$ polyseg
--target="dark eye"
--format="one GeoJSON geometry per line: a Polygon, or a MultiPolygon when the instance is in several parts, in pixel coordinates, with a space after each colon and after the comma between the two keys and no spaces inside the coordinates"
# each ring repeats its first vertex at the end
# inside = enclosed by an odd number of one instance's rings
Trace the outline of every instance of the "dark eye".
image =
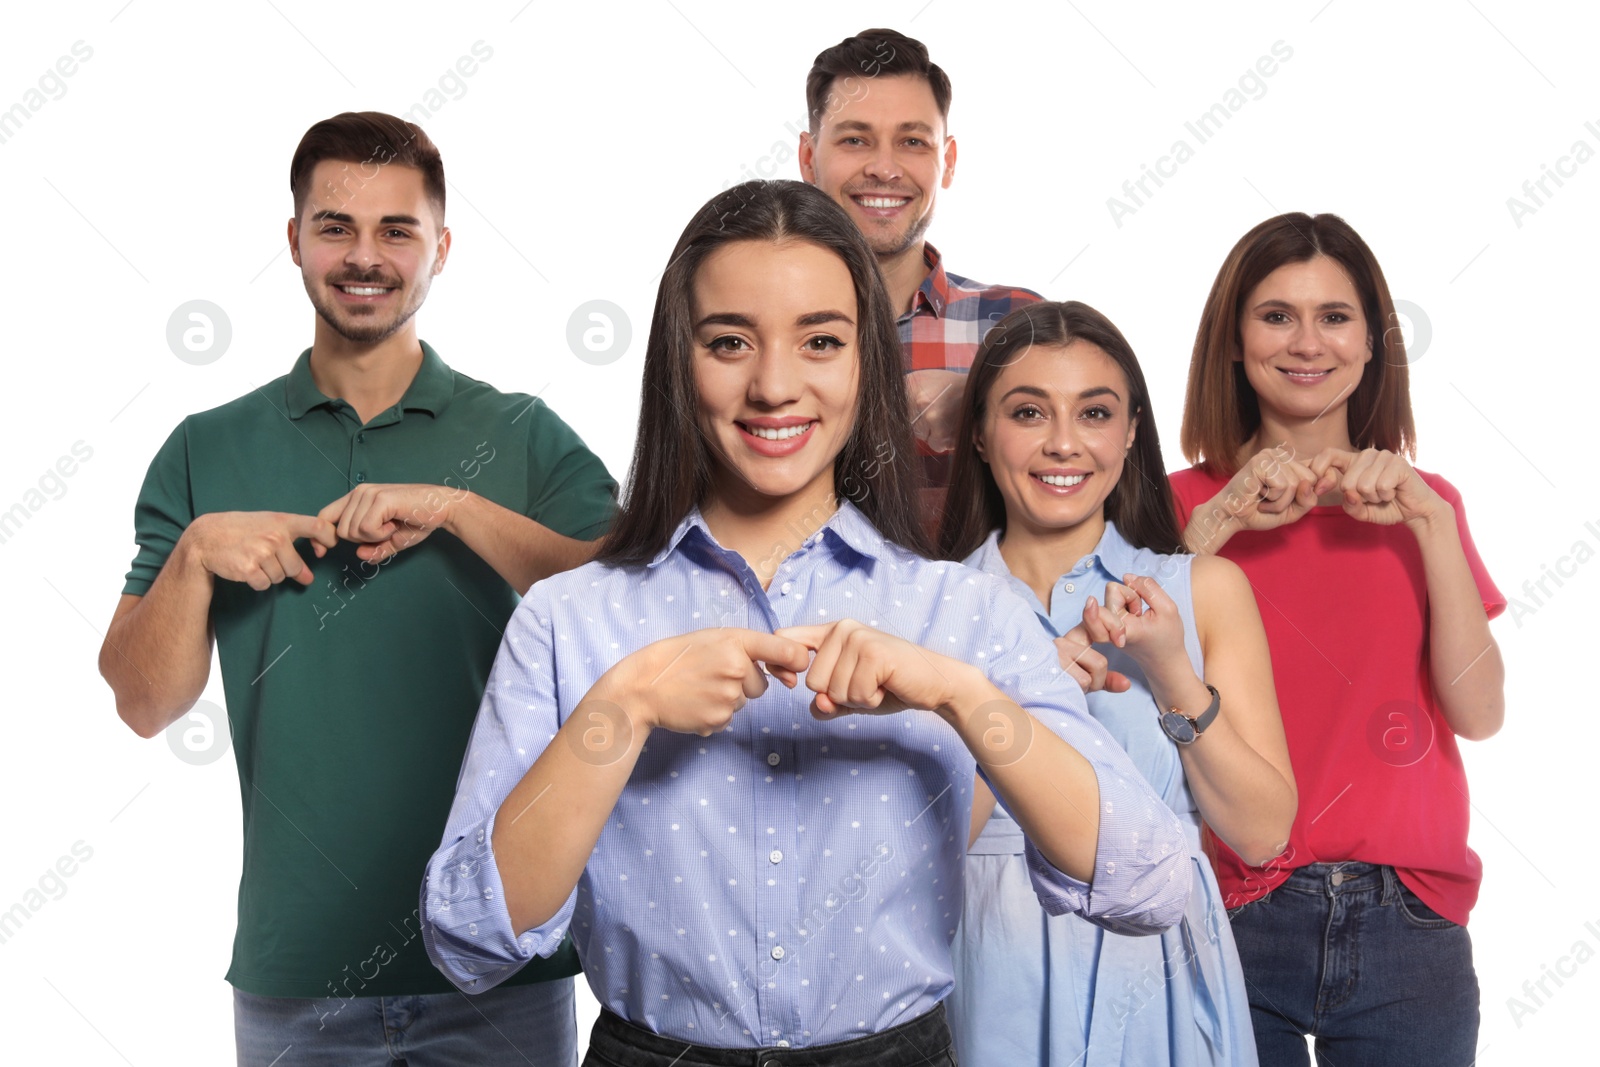
{"type": "Polygon", "coordinates": [[[392,229],[386,232],[392,236],[398,235],[399,237],[404,238],[409,237],[409,235],[406,231],[398,229],[392,229]]]}
{"type": "Polygon", "coordinates": [[[1107,407],[1097,405],[1088,409],[1083,412],[1081,417],[1094,421],[1105,421],[1110,420],[1113,416],[1111,411],[1107,407]]]}
{"type": "Polygon", "coordinates": [[[807,340],[804,345],[807,350],[813,352],[825,352],[843,348],[845,344],[841,340],[830,335],[819,335],[807,340]]]}
{"type": "Polygon", "coordinates": [[[1351,321],[1350,316],[1343,312],[1331,312],[1326,316],[1326,320],[1331,324],[1343,324],[1351,321]]]}
{"type": "Polygon", "coordinates": [[[1277,310],[1273,310],[1263,314],[1263,321],[1272,324],[1282,324],[1288,322],[1288,317],[1284,312],[1277,310]]]}
{"type": "Polygon", "coordinates": [[[1044,414],[1040,408],[1032,404],[1024,404],[1016,409],[1013,413],[1013,417],[1019,421],[1032,421],[1043,418],[1044,414]]]}
{"type": "Polygon", "coordinates": [[[733,335],[724,335],[715,338],[706,343],[706,347],[714,352],[725,353],[732,353],[748,349],[745,340],[733,335]]]}

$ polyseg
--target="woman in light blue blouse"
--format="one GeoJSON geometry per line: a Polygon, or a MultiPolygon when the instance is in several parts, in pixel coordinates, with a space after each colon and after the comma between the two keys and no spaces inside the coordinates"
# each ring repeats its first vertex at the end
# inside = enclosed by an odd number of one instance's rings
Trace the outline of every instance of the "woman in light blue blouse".
{"type": "Polygon", "coordinates": [[[1072,915],[1046,915],[1028,892],[1020,827],[979,783],[950,1010],[958,1052],[965,1065],[1255,1065],[1252,1025],[1236,952],[1215,878],[1201,851],[1201,823],[1256,864],[1281,851],[1294,815],[1296,798],[1259,611],[1243,572],[1223,559],[1184,555],[1143,375],[1127,341],[1104,316],[1082,303],[1039,303],[1009,314],[989,332],[971,370],[940,545],[941,554],[1001,578],[1028,602],[1057,645],[1063,665],[1088,693],[1089,707],[1182,822],[1196,877],[1183,922],[1158,937],[1130,937],[1095,927],[1072,915]]]}
{"type": "Polygon", "coordinates": [[[945,1014],[976,770],[1006,801],[1023,831],[1036,904],[1123,931],[1154,932],[1180,919],[1193,879],[1180,824],[1097,722],[1025,604],[993,576],[918,556],[912,440],[893,316],[869,246],[843,211],[817,189],[794,182],[753,182],[713,198],[690,222],[664,271],[646,353],[640,421],[626,502],[597,561],[533,585],[508,624],[466,756],[446,829],[422,890],[425,944],[436,965],[466,993],[489,990],[533,957],[550,955],[570,931],[603,1012],[590,1041],[589,1063],[652,1067],[751,1063],[756,1049],[806,1049],[806,1064],[952,1064],[945,1014]]]}

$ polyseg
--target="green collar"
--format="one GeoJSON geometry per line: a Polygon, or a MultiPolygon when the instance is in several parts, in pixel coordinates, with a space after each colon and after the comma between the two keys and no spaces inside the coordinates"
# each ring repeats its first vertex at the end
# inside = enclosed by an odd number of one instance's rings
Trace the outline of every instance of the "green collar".
{"type": "MultiPolygon", "coordinates": [[[[398,406],[402,410],[421,410],[437,418],[447,408],[454,391],[454,373],[424,340],[421,344],[423,357],[417,373],[406,390],[398,406]]],[[[299,357],[287,378],[286,391],[287,412],[290,418],[297,420],[316,407],[341,402],[324,394],[315,385],[309,366],[311,349],[307,348],[299,357]]]]}

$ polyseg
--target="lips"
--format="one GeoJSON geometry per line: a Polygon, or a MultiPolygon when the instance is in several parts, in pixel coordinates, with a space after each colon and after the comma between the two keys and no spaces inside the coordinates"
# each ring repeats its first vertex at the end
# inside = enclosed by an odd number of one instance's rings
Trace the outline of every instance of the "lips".
{"type": "Polygon", "coordinates": [[[914,198],[905,194],[877,193],[850,193],[850,198],[863,213],[871,217],[892,217],[910,204],[914,198]]]}
{"type": "Polygon", "coordinates": [[[790,417],[781,419],[764,419],[747,422],[736,422],[741,432],[741,437],[752,450],[761,455],[769,457],[778,457],[790,455],[800,450],[808,442],[817,423],[814,419],[790,417]]]}
{"type": "Polygon", "coordinates": [[[1090,475],[1086,472],[1052,472],[1030,472],[1030,479],[1042,490],[1052,495],[1065,496],[1074,494],[1080,491],[1090,475]]]}
{"type": "Polygon", "coordinates": [[[346,300],[359,303],[375,302],[385,298],[397,290],[398,286],[376,283],[361,283],[345,281],[331,283],[333,288],[346,300]]]}

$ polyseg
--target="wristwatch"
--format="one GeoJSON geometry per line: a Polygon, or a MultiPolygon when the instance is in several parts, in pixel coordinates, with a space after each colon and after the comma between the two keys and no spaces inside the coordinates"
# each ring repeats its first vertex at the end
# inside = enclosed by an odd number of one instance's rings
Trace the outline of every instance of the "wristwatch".
{"type": "Polygon", "coordinates": [[[1191,718],[1175,708],[1160,714],[1160,724],[1165,733],[1177,744],[1186,746],[1193,744],[1219,714],[1220,708],[1220,695],[1216,689],[1207,683],[1206,688],[1211,694],[1211,700],[1207,708],[1197,717],[1191,718]]]}

